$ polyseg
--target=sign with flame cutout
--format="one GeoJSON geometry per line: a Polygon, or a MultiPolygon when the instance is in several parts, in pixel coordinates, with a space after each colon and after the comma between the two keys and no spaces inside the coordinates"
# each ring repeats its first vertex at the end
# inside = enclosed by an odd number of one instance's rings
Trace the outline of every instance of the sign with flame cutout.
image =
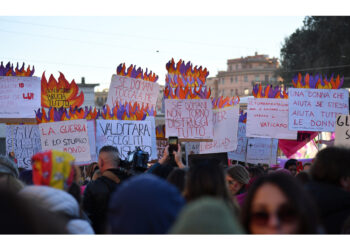
{"type": "Polygon", "coordinates": [[[206,88],[205,84],[206,78],[209,74],[206,68],[203,69],[201,65],[199,68],[196,65],[193,69],[191,62],[186,63],[180,59],[176,65],[174,59],[173,59],[167,63],[166,66],[168,73],[166,77],[166,83],[164,93],[164,99],[209,99],[211,94],[211,90],[206,88]]]}
{"type": "Polygon", "coordinates": [[[84,93],[81,91],[79,95],[79,89],[77,85],[74,80],[70,83],[66,80],[64,75],[60,71],[60,75],[57,82],[53,75],[51,75],[48,82],[47,81],[45,75],[45,71],[42,76],[41,83],[41,92],[42,90],[41,98],[41,102],[43,107],[49,108],[51,107],[56,108],[60,108],[79,107],[83,104],[84,100],[84,93]]]}
{"type": "Polygon", "coordinates": [[[131,65],[126,72],[125,69],[125,64],[120,64],[117,69],[117,75],[113,75],[112,78],[108,94],[107,103],[108,105],[113,106],[118,102],[129,102],[133,103],[136,102],[145,106],[155,107],[157,99],[159,92],[159,86],[156,82],[158,78],[152,71],[148,74],[146,69],[145,74],[140,67],[136,70],[136,66],[131,65]]]}
{"type": "Polygon", "coordinates": [[[292,82],[294,86],[294,88],[300,88],[321,89],[340,89],[342,86],[344,81],[344,77],[340,78],[339,74],[335,80],[333,74],[328,81],[327,77],[323,77],[318,75],[314,76],[307,74],[305,75],[304,80],[300,72],[298,75],[293,78],[292,82]]]}
{"type": "Polygon", "coordinates": [[[33,67],[31,71],[29,64],[26,71],[24,65],[24,62],[20,70],[18,67],[18,62],[15,69],[13,69],[13,63],[12,66],[10,62],[8,62],[5,67],[3,64],[3,62],[1,62],[0,67],[0,76],[14,76],[29,77],[33,76],[35,70],[33,65],[33,67]]]}
{"type": "Polygon", "coordinates": [[[135,103],[132,105],[128,103],[123,104],[125,105],[119,104],[115,106],[111,110],[108,105],[104,106],[101,110],[96,108],[92,109],[92,107],[79,108],[75,107],[75,108],[70,107],[69,109],[61,108],[49,108],[48,112],[46,113],[45,109],[39,109],[36,112],[36,119],[38,123],[43,123],[60,121],[82,119],[90,120],[94,119],[95,120],[99,118],[107,120],[145,120],[147,116],[155,116],[156,114],[155,110],[142,107],[141,108],[139,104],[135,103]]]}
{"type": "Polygon", "coordinates": [[[269,98],[286,99],[288,98],[288,94],[279,86],[277,86],[274,88],[272,88],[272,85],[265,86],[264,90],[261,84],[257,84],[253,87],[253,91],[252,92],[254,97],[257,98],[269,98]]]}

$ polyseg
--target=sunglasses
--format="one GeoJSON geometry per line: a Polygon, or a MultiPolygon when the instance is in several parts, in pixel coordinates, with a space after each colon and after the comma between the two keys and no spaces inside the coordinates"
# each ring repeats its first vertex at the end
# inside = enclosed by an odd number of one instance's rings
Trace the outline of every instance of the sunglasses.
{"type": "MultiPolygon", "coordinates": [[[[298,215],[295,209],[294,209],[287,205],[283,205],[277,210],[276,215],[279,221],[286,224],[291,223],[297,221],[298,215]]],[[[251,217],[251,223],[262,226],[267,225],[272,215],[266,211],[255,211],[257,212],[252,212],[251,217]]]]}

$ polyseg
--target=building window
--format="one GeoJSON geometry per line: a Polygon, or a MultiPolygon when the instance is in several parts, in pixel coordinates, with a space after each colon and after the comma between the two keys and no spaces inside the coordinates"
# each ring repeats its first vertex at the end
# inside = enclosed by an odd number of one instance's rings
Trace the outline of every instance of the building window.
{"type": "Polygon", "coordinates": [[[248,82],[248,76],[246,74],[244,77],[244,82],[248,82]]]}
{"type": "Polygon", "coordinates": [[[221,78],[221,84],[224,84],[224,78],[221,78]]]}
{"type": "Polygon", "coordinates": [[[234,95],[234,90],[232,89],[231,88],[231,92],[230,96],[233,97],[234,95]]]}
{"type": "Polygon", "coordinates": [[[233,83],[233,77],[231,77],[230,80],[231,83],[233,83]]]}
{"type": "Polygon", "coordinates": [[[265,82],[269,82],[269,76],[267,75],[265,75],[265,82]]]}
{"type": "Polygon", "coordinates": [[[225,90],[223,88],[222,92],[222,96],[226,95],[225,94],[225,90]]]}
{"type": "Polygon", "coordinates": [[[235,76],[235,82],[238,82],[238,76],[235,76]]]}
{"type": "Polygon", "coordinates": [[[236,70],[240,69],[239,68],[239,65],[237,63],[236,65],[236,70]]]}
{"type": "Polygon", "coordinates": [[[229,66],[229,71],[232,71],[232,65],[229,66]]]}
{"type": "Polygon", "coordinates": [[[239,89],[235,89],[235,93],[237,97],[239,95],[238,90],[239,89]]]}
{"type": "Polygon", "coordinates": [[[255,81],[259,82],[260,80],[260,76],[259,75],[255,75],[255,81]]]}

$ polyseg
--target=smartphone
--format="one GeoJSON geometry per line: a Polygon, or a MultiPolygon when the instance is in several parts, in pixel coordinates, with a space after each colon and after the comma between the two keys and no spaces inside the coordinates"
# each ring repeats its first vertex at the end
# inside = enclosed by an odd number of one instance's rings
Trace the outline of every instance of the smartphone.
{"type": "Polygon", "coordinates": [[[169,155],[172,155],[172,151],[173,152],[178,150],[178,137],[170,137],[168,138],[169,150],[169,155]]]}
{"type": "Polygon", "coordinates": [[[300,173],[298,172],[303,171],[303,165],[301,161],[298,161],[297,164],[297,173],[300,173]]]}

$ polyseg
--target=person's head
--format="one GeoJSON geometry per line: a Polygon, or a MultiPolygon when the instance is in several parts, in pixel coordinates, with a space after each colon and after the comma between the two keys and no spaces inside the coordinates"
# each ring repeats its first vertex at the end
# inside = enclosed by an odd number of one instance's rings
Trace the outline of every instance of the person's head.
{"type": "Polygon", "coordinates": [[[40,207],[33,201],[22,197],[18,194],[0,188],[0,198],[1,202],[0,211],[0,234],[66,234],[65,224],[61,218],[44,209],[40,207]]]}
{"type": "Polygon", "coordinates": [[[86,169],[86,175],[85,177],[90,180],[92,180],[92,178],[97,168],[98,170],[98,164],[97,162],[93,162],[87,166],[86,169]]]}
{"type": "Polygon", "coordinates": [[[284,167],[284,169],[286,169],[291,172],[292,175],[295,176],[296,176],[297,172],[297,165],[298,161],[295,159],[290,159],[286,161],[284,167]]]}
{"type": "Polygon", "coordinates": [[[163,234],[167,233],[177,217],[185,202],[177,188],[169,183],[165,180],[154,175],[148,173],[132,177],[121,184],[121,185],[112,195],[109,203],[108,220],[111,233],[116,234],[163,234]]]}
{"type": "Polygon", "coordinates": [[[102,174],[108,169],[118,168],[116,167],[118,167],[120,163],[120,159],[118,150],[116,147],[108,145],[109,146],[104,146],[100,149],[98,159],[98,165],[100,170],[102,174]]]}
{"type": "Polygon", "coordinates": [[[252,165],[254,166],[249,166],[247,169],[249,173],[249,177],[251,178],[255,178],[265,174],[265,172],[264,168],[260,165],[252,165]]]}
{"type": "Polygon", "coordinates": [[[234,215],[225,202],[221,199],[210,197],[203,197],[195,201],[186,205],[179,215],[170,232],[172,234],[242,234],[243,230],[238,220],[234,215]]]}
{"type": "Polygon", "coordinates": [[[312,178],[316,181],[333,185],[340,187],[347,191],[350,191],[350,169],[348,165],[350,161],[350,149],[341,147],[328,147],[318,152],[316,156],[310,171],[312,178]]]}
{"type": "Polygon", "coordinates": [[[33,185],[33,177],[31,168],[30,170],[28,169],[24,169],[26,170],[21,171],[19,175],[19,178],[24,184],[29,185],[33,185]]]}
{"type": "Polygon", "coordinates": [[[185,184],[185,174],[186,174],[185,170],[178,168],[174,168],[170,174],[168,175],[167,180],[170,183],[174,185],[179,189],[179,190],[181,194],[184,190],[185,184]]]}
{"type": "Polygon", "coordinates": [[[300,181],[301,184],[305,184],[311,181],[311,177],[309,173],[306,171],[302,171],[300,172],[296,175],[296,179],[300,181]]]}
{"type": "Polygon", "coordinates": [[[18,179],[12,175],[8,174],[0,173],[0,188],[5,189],[11,191],[15,193],[21,190],[25,185],[18,179]]]}
{"type": "Polygon", "coordinates": [[[222,165],[206,164],[202,164],[192,165],[187,173],[186,178],[185,186],[184,195],[187,201],[192,201],[197,199],[203,196],[210,196],[220,198],[222,198],[227,201],[231,201],[231,196],[228,189],[225,177],[224,169],[222,165]]]}
{"type": "Polygon", "coordinates": [[[237,194],[239,190],[247,184],[248,184],[250,179],[249,177],[249,173],[246,169],[246,168],[240,165],[236,165],[232,167],[231,167],[226,170],[226,180],[228,184],[229,189],[231,193],[231,195],[233,195],[237,194]]]}
{"type": "Polygon", "coordinates": [[[5,174],[10,175],[16,178],[20,177],[19,176],[19,172],[17,167],[13,160],[8,157],[9,156],[0,155],[0,174],[5,174]]]}
{"type": "Polygon", "coordinates": [[[305,162],[307,163],[304,163],[303,167],[303,171],[310,171],[311,167],[312,164],[309,162],[305,162]]]}
{"type": "Polygon", "coordinates": [[[297,180],[293,176],[283,173],[276,172],[268,175],[262,176],[256,180],[249,190],[241,211],[241,217],[242,225],[248,233],[257,234],[312,234],[317,233],[318,222],[317,211],[312,199],[297,180]]]}
{"type": "Polygon", "coordinates": [[[33,181],[34,185],[44,185],[63,190],[68,190],[72,183],[79,178],[79,173],[75,171],[74,164],[75,157],[68,153],[55,150],[51,150],[49,151],[42,152],[35,154],[32,158],[32,169],[33,181]]]}

